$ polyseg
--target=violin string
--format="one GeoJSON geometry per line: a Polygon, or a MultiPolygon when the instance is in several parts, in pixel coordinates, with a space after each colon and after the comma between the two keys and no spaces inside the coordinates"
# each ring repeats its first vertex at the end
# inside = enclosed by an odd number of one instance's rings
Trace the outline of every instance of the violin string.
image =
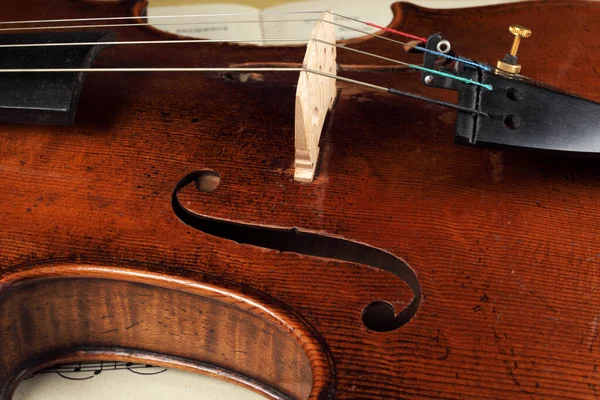
{"type": "MultiPolygon", "coordinates": [[[[259,38],[257,39],[230,39],[226,40],[216,39],[193,39],[171,40],[128,41],[119,41],[113,42],[109,41],[103,42],[63,42],[6,44],[0,45],[0,48],[19,48],[42,47],[58,47],[91,46],[137,45],[176,44],[199,43],[229,43],[252,42],[306,42],[306,39],[293,39],[283,38],[263,39],[259,38]]],[[[339,44],[321,40],[316,38],[311,38],[310,40],[320,43],[371,57],[406,66],[412,69],[418,70],[456,80],[464,83],[482,87],[488,90],[493,90],[492,86],[488,84],[483,84],[476,81],[436,70],[397,60],[372,53],[356,49],[339,44]]]]}
{"type": "Polygon", "coordinates": [[[485,117],[489,117],[492,115],[477,110],[461,106],[456,104],[430,98],[416,94],[385,87],[374,84],[316,70],[306,68],[282,67],[255,68],[235,67],[220,68],[206,67],[190,67],[186,68],[47,68],[25,69],[0,69],[0,73],[66,73],[111,72],[245,72],[249,73],[264,72],[304,72],[322,76],[352,84],[370,88],[375,90],[427,102],[474,115],[485,117]]]}
{"type": "Polygon", "coordinates": [[[311,40],[324,44],[361,54],[398,64],[406,66],[412,69],[418,70],[455,80],[468,84],[482,87],[488,90],[494,90],[491,84],[483,84],[474,80],[454,75],[440,71],[405,62],[368,52],[353,48],[340,44],[332,43],[311,37],[311,40]]]}
{"type": "MultiPolygon", "coordinates": [[[[312,73],[394,94],[401,95],[484,116],[489,116],[479,111],[461,107],[455,104],[432,99],[418,95],[325,73],[304,68],[67,68],[59,69],[2,69],[1,73],[16,72],[139,72],[145,71],[166,72],[260,72],[291,71],[312,73]]],[[[75,43],[53,43],[0,45],[0,48],[19,47],[84,45],[147,44],[160,44],[208,42],[305,42],[301,39],[235,39],[231,40],[211,39],[185,39],[177,40],[136,41],[75,43]]],[[[0,31],[9,31],[96,28],[147,26],[178,25],[213,25],[217,23],[256,23],[256,21],[220,21],[214,22],[197,22],[158,23],[108,24],[95,24],[41,27],[13,28],[0,28],[0,31]]],[[[402,65],[415,69],[457,80],[492,90],[491,85],[485,85],[475,81],[382,56],[345,46],[316,39],[311,39],[318,42],[402,65]]],[[[449,58],[486,69],[487,67],[464,58],[454,57],[444,53],[434,51],[409,43],[405,43],[331,21],[320,19],[285,20],[265,20],[261,22],[314,22],[321,21],[399,44],[412,47],[425,52],[430,52],[439,56],[449,58]]],[[[314,14],[323,12],[317,11],[239,13],[171,15],[163,15],[151,17],[157,19],[238,16],[314,14]]],[[[51,19],[32,21],[3,21],[0,25],[79,22],[91,22],[139,19],[143,17],[128,16],[124,17],[90,18],[68,19],[51,19]]],[[[390,29],[354,18],[331,12],[325,11],[335,16],[353,21],[421,41],[427,41],[424,38],[390,29]]]]}
{"type": "MultiPolygon", "coordinates": [[[[461,57],[454,56],[437,51],[425,48],[417,45],[413,48],[423,51],[439,56],[464,63],[464,64],[468,64],[477,68],[480,68],[486,71],[491,71],[492,69],[491,67],[485,64],[479,63],[472,60],[461,57]]],[[[369,26],[375,27],[383,30],[383,31],[401,35],[406,35],[405,33],[392,29],[375,24],[371,23],[365,23],[369,26]]]]}
{"type": "MultiPolygon", "coordinates": [[[[267,12],[249,13],[192,14],[184,15],[166,15],[139,17],[134,16],[124,17],[91,18],[35,20],[29,21],[10,21],[0,22],[0,25],[17,24],[83,22],[127,20],[145,18],[159,19],[216,17],[231,16],[259,16],[272,15],[277,16],[288,15],[315,14],[327,12],[336,17],[356,22],[379,29],[401,35],[424,42],[428,39],[381,26],[376,24],[340,14],[328,10],[326,11],[267,12]]],[[[34,27],[0,28],[0,31],[28,31],[74,29],[97,28],[135,27],[152,26],[208,25],[228,23],[229,24],[257,23],[257,20],[243,21],[220,21],[205,21],[162,23],[139,22],[123,24],[99,24],[48,26],[34,27]]],[[[442,57],[461,62],[488,71],[492,70],[489,66],[461,57],[457,57],[417,45],[396,40],[334,22],[321,19],[280,19],[276,20],[261,20],[261,22],[271,23],[292,22],[316,22],[320,21],[367,35],[390,41],[397,44],[410,47],[442,57]]]]}
{"type": "MultiPolygon", "coordinates": [[[[148,26],[174,26],[197,25],[233,24],[256,23],[260,21],[256,20],[247,20],[243,21],[229,20],[214,22],[210,21],[192,22],[162,23],[149,23],[151,22],[139,23],[113,24],[76,25],[50,26],[17,28],[0,28],[0,31],[6,32],[15,31],[40,31],[53,30],[76,29],[99,28],[141,27],[148,26]]],[[[277,20],[261,20],[260,23],[302,22],[317,22],[321,19],[281,19],[277,20]]]]}
{"type": "MultiPolygon", "coordinates": [[[[408,43],[377,35],[367,31],[350,27],[346,25],[321,19],[311,20],[282,20],[262,21],[265,22],[316,22],[320,21],[367,35],[401,45],[409,46],[425,52],[432,53],[439,56],[452,59],[470,64],[480,65],[469,60],[452,56],[444,53],[438,52],[408,43]]],[[[19,28],[0,28],[0,31],[32,30],[55,29],[99,28],[118,27],[156,26],[167,25],[185,25],[214,24],[218,22],[182,22],[174,24],[164,23],[165,24],[144,23],[122,24],[82,25],[72,25],[66,26],[19,28]]],[[[163,44],[167,42],[192,43],[193,42],[229,42],[233,43],[254,42],[259,42],[259,40],[251,39],[246,40],[232,39],[215,40],[191,39],[190,40],[168,41],[145,41],[146,44],[157,43],[163,44]]],[[[11,45],[0,45],[0,48],[21,47],[35,47],[36,44],[23,44],[11,45]]],[[[429,72],[451,78],[461,80],[463,79],[450,74],[446,74],[435,70],[426,70],[429,72]]],[[[217,23],[254,23],[257,21],[220,21],[217,23]]],[[[111,44],[137,44],[133,42],[111,42],[111,44]]],[[[268,40],[263,41],[283,42],[287,40],[282,39],[268,40]]],[[[290,40],[290,42],[299,41],[306,42],[305,38],[298,40],[290,40]]],[[[59,46],[60,44],[47,43],[48,46],[52,45],[59,46]]],[[[422,69],[423,67],[415,66],[415,69],[422,69]]],[[[95,45],[104,44],[96,41],[95,45]]],[[[467,83],[476,81],[464,80],[467,83]]],[[[347,17],[346,18],[354,20],[353,18],[347,17]]],[[[75,45],[78,43],[73,43],[70,45],[75,45]]],[[[406,63],[406,65],[415,65],[406,63]]],[[[339,16],[337,13],[333,15],[339,16]]],[[[489,90],[493,90],[485,86],[489,90]]]]}
{"type": "MultiPolygon", "coordinates": [[[[464,58],[452,56],[448,54],[443,53],[432,50],[410,43],[408,43],[397,40],[383,36],[378,35],[374,33],[359,29],[355,28],[342,24],[333,21],[321,20],[322,22],[330,24],[335,26],[353,31],[369,36],[382,40],[385,40],[397,44],[410,47],[421,51],[437,55],[437,56],[454,60],[463,62],[487,70],[491,70],[489,66],[483,65],[464,58]]],[[[353,20],[355,18],[345,17],[349,19],[353,20]]],[[[332,13],[334,15],[338,15],[333,13],[332,13]]]]}
{"type": "MultiPolygon", "coordinates": [[[[366,22],[361,22],[364,24],[368,26],[372,27],[402,36],[415,40],[417,40],[423,42],[427,42],[427,38],[420,37],[400,31],[386,27],[370,22],[364,21],[366,22]]],[[[359,21],[361,20],[354,19],[352,20],[359,21]]]]}
{"type": "MultiPolygon", "coordinates": [[[[438,56],[467,64],[488,71],[493,70],[490,66],[480,63],[474,61],[466,58],[453,56],[449,54],[444,53],[433,50],[417,45],[411,43],[407,43],[389,38],[366,31],[337,23],[332,21],[322,20],[322,21],[342,28],[347,29],[378,38],[402,45],[411,47],[417,50],[433,54],[438,56]]],[[[384,27],[371,23],[365,22],[355,18],[343,16],[333,12],[327,11],[333,15],[344,18],[386,31],[397,34],[408,35],[403,32],[398,31],[384,27]]],[[[418,38],[419,40],[424,38],[418,38]]]]}
{"type": "Polygon", "coordinates": [[[452,103],[427,97],[413,93],[398,90],[393,88],[389,88],[365,82],[328,73],[321,71],[303,68],[304,72],[315,74],[353,84],[360,86],[366,87],[391,94],[431,103],[441,106],[470,114],[489,118],[490,117],[495,117],[490,114],[474,109],[462,106],[452,103]]]}
{"type": "Polygon", "coordinates": [[[272,12],[238,13],[199,14],[184,14],[168,15],[146,16],[128,16],[114,17],[92,18],[60,19],[32,20],[14,21],[0,21],[0,25],[29,24],[52,23],[90,22],[129,20],[133,20],[146,18],[157,19],[169,19],[188,18],[223,17],[248,16],[283,15],[314,14],[322,14],[324,11],[296,11],[292,12],[272,12]]]}
{"type": "Polygon", "coordinates": [[[307,43],[307,38],[249,38],[245,39],[188,39],[166,40],[149,40],[127,41],[109,41],[87,42],[60,42],[36,43],[0,44],[0,48],[18,48],[41,47],[64,47],[87,46],[105,46],[128,45],[144,45],[167,44],[182,44],[205,43],[223,43],[266,42],[296,42],[307,43]]]}
{"type": "MultiPolygon", "coordinates": [[[[354,21],[364,25],[366,25],[379,29],[385,29],[380,26],[372,23],[367,22],[357,18],[343,15],[334,12],[330,10],[326,11],[326,12],[334,16],[354,21]]],[[[395,31],[394,33],[416,40],[423,42],[425,42],[428,40],[426,38],[406,33],[405,32],[395,31]]]]}
{"type": "Polygon", "coordinates": [[[121,67],[115,68],[34,68],[30,69],[4,68],[0,69],[0,73],[59,73],[104,72],[302,72],[306,70],[305,68],[297,67],[208,67],[129,67],[121,67]]]}
{"type": "MultiPolygon", "coordinates": [[[[227,23],[257,23],[253,20],[251,21],[236,21],[196,22],[186,22],[164,23],[157,24],[148,22],[140,23],[116,24],[73,25],[53,26],[32,27],[24,28],[0,28],[0,31],[17,31],[44,30],[48,29],[52,30],[71,29],[98,28],[136,27],[153,26],[161,26],[166,25],[170,26],[191,25],[209,25],[227,23]]],[[[264,22],[324,22],[332,25],[391,42],[399,45],[403,45],[413,47],[417,47],[415,45],[375,34],[376,33],[369,32],[332,21],[329,21],[318,18],[317,19],[287,20],[289,19],[279,20],[261,21],[264,22]]],[[[353,20],[355,18],[347,17],[331,13],[334,15],[353,20]]],[[[428,48],[423,50],[430,51],[428,48]]],[[[117,17],[120,18],[127,18],[125,17],[117,17]]]]}

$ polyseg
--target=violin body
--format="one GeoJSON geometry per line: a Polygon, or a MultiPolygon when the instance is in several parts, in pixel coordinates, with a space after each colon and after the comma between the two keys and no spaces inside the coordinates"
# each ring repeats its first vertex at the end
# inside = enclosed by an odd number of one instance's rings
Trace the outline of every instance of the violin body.
{"type": "MultiPolygon", "coordinates": [[[[308,399],[477,398],[596,398],[598,383],[600,276],[600,165],[597,160],[521,150],[486,150],[453,145],[456,111],[339,82],[339,95],[322,135],[319,166],[313,184],[293,182],[295,73],[263,74],[191,73],[109,73],[87,75],[73,126],[3,124],[0,133],[0,398],[9,399],[21,379],[41,368],[69,361],[92,360],[139,361],[215,375],[240,383],[273,398],[308,399]],[[175,195],[191,214],[249,226],[298,229],[325,237],[340,238],[396,256],[414,272],[421,290],[417,314],[399,328],[381,332],[364,326],[363,311],[372,302],[387,302],[398,312],[413,302],[412,288],[395,274],[364,264],[267,249],[203,232],[183,222],[173,210],[174,189],[190,172],[208,170],[218,173],[220,183],[214,192],[188,184],[175,195]]],[[[528,24],[535,33],[523,48],[520,60],[527,76],[594,101],[600,101],[595,47],[600,4],[574,1],[525,3],[459,10],[429,10],[398,2],[392,27],[424,35],[442,31],[460,53],[493,65],[510,44],[506,29],[513,22],[528,24]]],[[[106,48],[93,64],[102,67],[281,65],[302,62],[303,46],[264,47],[209,43],[180,45],[177,52],[139,46],[106,48]]],[[[146,4],[133,1],[107,2],[60,0],[24,0],[4,6],[2,20],[27,20],[34,16],[69,18],[105,17],[141,14],[146,4]]],[[[418,71],[385,69],[357,54],[339,52],[340,75],[455,102],[456,93],[423,87],[418,71]]],[[[419,63],[422,57],[385,41],[365,38],[353,41],[353,47],[419,63]]],[[[113,28],[119,40],[153,40],[168,35],[152,28],[113,28]]]]}

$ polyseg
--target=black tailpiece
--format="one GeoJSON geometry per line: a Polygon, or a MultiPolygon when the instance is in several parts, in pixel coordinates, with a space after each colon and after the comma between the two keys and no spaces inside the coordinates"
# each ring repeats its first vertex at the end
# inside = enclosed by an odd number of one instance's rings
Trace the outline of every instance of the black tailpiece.
{"type": "MultiPolygon", "coordinates": [[[[486,147],[502,147],[506,146],[558,151],[586,153],[600,153],[600,104],[561,92],[517,75],[511,75],[503,72],[497,73],[457,62],[452,69],[439,65],[439,56],[425,52],[424,67],[439,70],[493,86],[491,91],[484,88],[441,76],[432,76],[425,71],[422,75],[422,81],[426,86],[458,90],[458,105],[484,113],[490,116],[473,113],[458,112],[455,141],[459,144],[486,147]]],[[[437,34],[429,37],[426,48],[437,51],[437,45],[443,38],[437,34]]]]}

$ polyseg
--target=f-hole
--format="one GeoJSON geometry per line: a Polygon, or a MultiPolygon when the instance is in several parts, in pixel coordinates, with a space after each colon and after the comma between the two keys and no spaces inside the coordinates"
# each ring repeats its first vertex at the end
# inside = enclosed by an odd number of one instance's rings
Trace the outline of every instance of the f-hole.
{"type": "Polygon", "coordinates": [[[251,225],[239,222],[232,222],[194,213],[186,208],[178,198],[178,193],[191,184],[202,187],[198,182],[214,181],[218,176],[218,172],[211,170],[203,170],[188,174],[175,187],[172,196],[173,211],[184,223],[200,232],[239,243],[282,252],[288,252],[325,259],[345,261],[369,266],[390,272],[404,281],[413,292],[414,297],[404,309],[398,311],[388,302],[381,300],[366,304],[360,317],[366,328],[378,332],[387,332],[395,330],[406,324],[416,315],[421,299],[421,286],[415,273],[406,263],[394,255],[374,247],[344,239],[298,229],[294,227],[284,228],[251,225]]]}

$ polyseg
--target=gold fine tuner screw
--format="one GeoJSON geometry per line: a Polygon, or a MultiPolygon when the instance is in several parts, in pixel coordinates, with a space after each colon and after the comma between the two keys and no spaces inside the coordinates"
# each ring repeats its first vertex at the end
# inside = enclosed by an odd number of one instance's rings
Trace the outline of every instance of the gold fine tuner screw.
{"type": "Polygon", "coordinates": [[[499,60],[497,64],[497,68],[502,71],[507,72],[512,74],[516,74],[520,73],[521,69],[521,65],[517,63],[518,60],[517,55],[521,41],[521,38],[530,38],[533,32],[529,29],[519,25],[510,25],[509,30],[515,37],[509,53],[506,54],[503,60],[499,60]]]}

